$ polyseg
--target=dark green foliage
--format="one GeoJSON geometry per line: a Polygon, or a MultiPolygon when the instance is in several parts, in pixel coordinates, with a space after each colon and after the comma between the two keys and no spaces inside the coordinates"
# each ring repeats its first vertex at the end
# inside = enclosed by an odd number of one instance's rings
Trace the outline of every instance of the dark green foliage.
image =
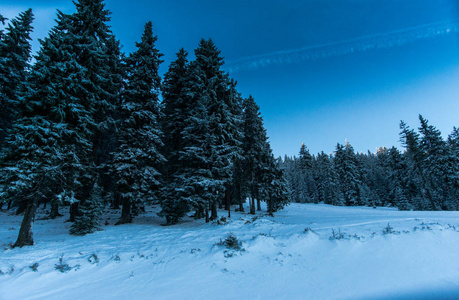
{"type": "Polygon", "coordinates": [[[241,132],[240,127],[240,114],[242,110],[240,106],[240,97],[235,88],[235,84],[221,68],[223,64],[223,59],[212,40],[202,40],[195,52],[196,60],[188,64],[186,58],[186,52],[182,50],[178,53],[176,61],[172,63],[166,76],[163,92],[165,102],[163,127],[166,133],[166,157],[170,160],[166,170],[168,186],[165,190],[165,196],[162,202],[162,213],[169,224],[176,223],[190,208],[196,211],[195,217],[199,218],[204,216],[205,211],[212,209],[212,218],[216,218],[216,207],[224,198],[225,193],[232,182],[233,163],[239,152],[241,132]],[[170,121],[178,123],[173,125],[170,121]]]}
{"type": "Polygon", "coordinates": [[[99,263],[99,259],[97,255],[93,253],[93,254],[90,255],[88,259],[88,262],[92,264],[97,264],[99,263]]]}
{"type": "Polygon", "coordinates": [[[34,272],[37,272],[38,271],[39,263],[37,262],[28,267],[34,272]]]}
{"type": "Polygon", "coordinates": [[[73,235],[77,235],[81,236],[95,232],[101,230],[100,225],[100,218],[102,211],[103,207],[102,198],[102,189],[96,182],[90,194],[90,197],[81,203],[79,207],[81,215],[76,217],[75,221],[72,225],[69,232],[73,235]]]}
{"type": "Polygon", "coordinates": [[[329,240],[340,240],[345,239],[345,235],[342,233],[340,229],[339,228],[337,232],[335,229],[332,229],[332,234],[329,238],[329,240]]]}
{"type": "Polygon", "coordinates": [[[62,273],[64,273],[68,272],[73,268],[63,261],[63,255],[64,257],[63,253],[60,258],[59,256],[59,260],[58,264],[55,264],[55,270],[57,270],[62,273]]]}
{"type": "Polygon", "coordinates": [[[309,185],[304,184],[312,179],[316,186],[319,200],[324,203],[335,205],[396,206],[401,210],[457,210],[459,203],[459,133],[455,127],[446,141],[442,138],[440,131],[428,123],[423,117],[419,116],[421,125],[418,133],[408,127],[403,121],[400,125],[400,139],[406,150],[402,153],[394,147],[388,149],[384,147],[378,148],[376,154],[356,154],[348,141],[345,146],[338,144],[334,156],[328,156],[322,153],[316,157],[308,155],[307,147],[302,145],[299,158],[292,158],[286,157],[281,163],[281,167],[285,170],[288,184],[290,201],[304,202],[305,197],[309,192],[309,185]]]}
{"type": "MultiPolygon", "coordinates": [[[[152,23],[148,22],[145,27],[141,42],[137,44],[137,51],[131,54],[126,60],[128,70],[127,83],[120,109],[120,120],[118,136],[119,147],[112,154],[112,171],[116,184],[118,197],[123,201],[123,206],[130,206],[134,204],[144,205],[153,201],[157,202],[158,194],[161,184],[161,169],[165,159],[161,152],[163,146],[162,139],[162,134],[159,123],[160,119],[158,97],[160,85],[160,79],[158,72],[161,54],[155,47],[156,38],[153,34],[152,23]]],[[[130,207],[124,207],[119,224],[131,222],[130,207]]]]}
{"type": "MultiPolygon", "coordinates": [[[[28,73],[30,66],[31,52],[30,35],[33,29],[32,24],[34,18],[31,8],[26,11],[21,13],[18,17],[11,20],[6,29],[6,33],[0,32],[0,150],[8,131],[11,127],[13,122],[20,116],[24,94],[27,89],[27,83],[28,73]]],[[[6,19],[0,15],[0,22],[4,23],[6,19]]]]}
{"type": "Polygon", "coordinates": [[[386,227],[383,230],[383,234],[385,235],[390,234],[394,234],[397,232],[395,232],[393,227],[388,223],[386,227]]]}
{"type": "Polygon", "coordinates": [[[241,187],[243,194],[249,196],[250,206],[250,213],[255,215],[255,201],[259,202],[264,199],[268,205],[268,211],[272,213],[283,207],[288,201],[288,195],[286,183],[282,171],[273,156],[263,124],[263,120],[259,112],[259,107],[251,96],[244,102],[243,124],[244,134],[241,156],[242,178],[241,187]]]}
{"type": "Polygon", "coordinates": [[[229,233],[225,239],[220,241],[217,245],[226,247],[227,249],[236,250],[241,250],[242,242],[238,240],[236,236],[232,233],[229,233]]]}

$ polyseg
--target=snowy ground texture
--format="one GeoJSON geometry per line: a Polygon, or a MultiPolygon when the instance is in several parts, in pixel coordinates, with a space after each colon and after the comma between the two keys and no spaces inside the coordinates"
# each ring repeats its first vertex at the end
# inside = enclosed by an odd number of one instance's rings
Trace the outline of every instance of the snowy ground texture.
{"type": "MultiPolygon", "coordinates": [[[[82,237],[68,236],[69,223],[64,223],[65,217],[54,220],[36,220],[34,228],[36,246],[12,249],[8,246],[14,242],[20,226],[21,217],[0,213],[0,299],[265,299],[459,299],[459,212],[403,212],[386,208],[342,207],[308,204],[292,204],[272,218],[260,211],[256,217],[236,212],[225,222],[206,223],[189,219],[175,226],[160,226],[164,221],[155,215],[155,208],[135,219],[133,224],[118,226],[106,225],[103,231],[82,237]],[[242,250],[227,249],[217,243],[226,238],[232,232],[242,243],[242,250]],[[71,269],[66,271],[66,263],[71,269]]],[[[112,224],[117,220],[115,214],[107,221],[112,224]]],[[[38,219],[46,213],[40,210],[38,219]]]]}

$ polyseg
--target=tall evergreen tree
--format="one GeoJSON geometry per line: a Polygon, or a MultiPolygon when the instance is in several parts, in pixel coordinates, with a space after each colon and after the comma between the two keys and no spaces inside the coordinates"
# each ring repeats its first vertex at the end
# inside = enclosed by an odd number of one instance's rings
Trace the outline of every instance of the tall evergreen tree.
{"type": "MultiPolygon", "coordinates": [[[[114,151],[116,144],[112,142],[115,138],[115,120],[116,108],[119,103],[122,86],[122,71],[119,67],[121,56],[118,43],[114,37],[108,24],[111,13],[105,8],[104,0],[79,0],[74,2],[77,11],[71,15],[72,23],[69,33],[74,39],[72,51],[77,61],[84,69],[85,79],[82,83],[86,93],[79,95],[84,105],[91,113],[95,126],[92,130],[93,163],[101,180],[105,178],[104,172],[106,169],[105,165],[108,161],[110,152],[114,151]]],[[[86,189],[89,192],[95,180],[94,176],[86,189]]],[[[107,188],[105,182],[102,187],[107,188]]]]}
{"type": "Polygon", "coordinates": [[[57,24],[51,31],[48,37],[41,42],[42,46],[36,58],[36,62],[32,69],[27,92],[25,96],[23,117],[17,121],[7,141],[7,148],[1,162],[7,166],[6,180],[12,186],[19,186],[22,192],[30,196],[24,200],[27,207],[16,246],[21,246],[33,244],[31,228],[38,202],[44,198],[55,198],[60,195],[72,202],[76,202],[87,194],[84,187],[91,175],[90,171],[91,157],[91,129],[94,125],[89,111],[79,97],[86,92],[80,83],[84,81],[84,69],[75,59],[73,48],[73,36],[69,34],[72,21],[71,16],[58,11],[57,24]]]}
{"type": "Polygon", "coordinates": [[[175,224],[188,211],[189,207],[187,197],[189,193],[189,189],[184,189],[181,174],[185,169],[182,169],[184,161],[180,159],[185,147],[183,134],[185,129],[185,121],[188,117],[188,112],[190,96],[190,85],[191,79],[189,63],[187,59],[188,54],[182,47],[177,54],[177,59],[172,62],[168,70],[164,76],[164,81],[162,86],[163,96],[163,112],[161,122],[164,135],[164,153],[168,162],[164,167],[163,171],[165,176],[164,180],[165,182],[161,204],[162,210],[161,215],[165,216],[168,224],[175,224]]]}
{"type": "Polygon", "coordinates": [[[401,131],[399,136],[403,146],[407,149],[404,155],[406,159],[406,165],[408,170],[409,182],[407,189],[408,196],[415,209],[430,210],[434,208],[434,204],[427,194],[426,183],[423,170],[423,165],[424,155],[420,149],[420,138],[418,133],[417,133],[402,121],[401,120],[400,127],[401,131]]]}
{"type": "MultiPolygon", "coordinates": [[[[12,20],[6,29],[6,34],[0,33],[0,149],[7,134],[7,130],[11,128],[13,122],[19,117],[20,111],[20,104],[23,100],[30,65],[31,53],[30,35],[33,30],[32,23],[34,18],[31,8],[23,12],[21,12],[18,17],[12,20]]],[[[0,15],[0,22],[4,23],[6,19],[0,15]]]]}
{"type": "Polygon", "coordinates": [[[335,156],[335,166],[338,176],[340,182],[340,186],[347,206],[353,206],[359,204],[359,185],[361,184],[357,167],[356,156],[353,148],[347,140],[345,146],[338,144],[336,149],[335,156]]]}
{"type": "Polygon", "coordinates": [[[263,159],[266,154],[267,149],[266,147],[267,139],[266,132],[263,126],[263,121],[260,115],[259,108],[252,96],[249,97],[244,104],[244,128],[243,151],[243,155],[244,159],[243,163],[244,169],[244,177],[245,179],[247,192],[249,196],[250,212],[251,214],[255,214],[255,200],[260,198],[260,190],[263,179],[263,159]]]}
{"type": "Polygon", "coordinates": [[[117,224],[131,223],[131,204],[145,204],[155,198],[160,187],[160,171],[165,160],[160,150],[163,145],[161,139],[162,135],[159,123],[159,93],[161,81],[158,72],[162,54],[156,49],[155,44],[157,38],[153,33],[152,22],[147,22],[140,43],[135,44],[139,48],[126,59],[128,68],[128,81],[122,105],[122,121],[119,134],[119,147],[113,156],[113,165],[117,186],[117,190],[123,201],[123,208],[121,218],[117,224]]]}
{"type": "MultiPolygon", "coordinates": [[[[231,181],[233,160],[237,152],[239,130],[237,113],[239,104],[234,92],[234,84],[222,69],[223,61],[219,51],[212,40],[202,40],[195,52],[196,60],[190,64],[185,87],[186,103],[185,108],[188,114],[183,121],[182,132],[175,135],[179,137],[181,151],[177,160],[180,166],[173,176],[177,184],[175,189],[179,194],[174,201],[168,197],[163,203],[163,212],[169,224],[176,223],[189,208],[195,209],[197,218],[202,216],[204,211],[212,210],[212,219],[217,217],[217,206],[225,196],[225,191],[231,181]],[[184,208],[179,210],[172,208],[178,206],[184,208]]],[[[174,94],[167,94],[172,90],[168,89],[165,97],[174,94]]]]}
{"type": "Polygon", "coordinates": [[[450,210],[455,209],[456,203],[456,196],[454,188],[457,184],[455,170],[452,161],[452,156],[446,142],[443,139],[440,131],[433,126],[428,124],[428,121],[420,115],[419,117],[421,124],[419,130],[421,134],[420,147],[424,157],[422,162],[423,166],[424,177],[426,180],[426,187],[428,192],[428,196],[435,209],[450,210]]]}

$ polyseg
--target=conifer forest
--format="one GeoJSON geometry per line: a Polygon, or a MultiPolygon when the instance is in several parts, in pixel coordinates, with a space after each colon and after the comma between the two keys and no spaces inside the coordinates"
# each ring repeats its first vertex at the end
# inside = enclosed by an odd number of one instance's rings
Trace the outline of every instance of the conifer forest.
{"type": "Polygon", "coordinates": [[[237,83],[224,68],[223,55],[211,39],[202,39],[191,56],[182,47],[164,75],[159,72],[163,54],[156,46],[157,39],[152,22],[146,22],[143,32],[139,32],[135,52],[123,54],[121,44],[110,28],[110,15],[103,0],[75,0],[75,13],[57,12],[54,26],[40,42],[41,46],[37,53],[32,53],[30,34],[33,30],[34,14],[30,8],[9,21],[0,15],[0,21],[6,26],[0,35],[0,209],[24,215],[15,248],[34,244],[32,228],[38,206],[48,207],[50,220],[61,217],[63,212],[69,212],[70,235],[83,235],[95,232],[101,228],[101,217],[107,209],[121,209],[117,225],[129,223],[148,206],[160,204],[164,225],[174,225],[186,218],[216,220],[223,211],[244,211],[244,203],[249,202],[249,214],[256,214],[264,201],[269,214],[274,214],[291,202],[329,204],[339,206],[389,206],[404,210],[459,210],[459,130],[455,128],[445,141],[438,129],[421,116],[419,129],[411,129],[405,122],[400,122],[400,138],[404,149],[380,147],[376,153],[356,153],[350,143],[338,144],[333,154],[320,153],[313,156],[304,143],[296,157],[274,158],[258,104],[252,96],[243,97],[237,88],[237,83]]]}

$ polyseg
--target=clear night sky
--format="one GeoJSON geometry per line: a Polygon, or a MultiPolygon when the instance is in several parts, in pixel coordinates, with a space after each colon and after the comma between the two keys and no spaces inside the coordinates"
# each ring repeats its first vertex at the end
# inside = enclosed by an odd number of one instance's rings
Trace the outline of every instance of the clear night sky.
{"type": "MultiPolygon", "coordinates": [[[[112,29],[128,53],[134,50],[134,43],[140,39],[144,23],[151,20],[158,38],[157,46],[164,55],[163,73],[181,46],[192,53],[201,38],[213,38],[227,60],[227,69],[238,82],[238,89],[246,96],[252,93],[260,107],[275,155],[296,155],[303,141],[313,153],[333,151],[337,142],[344,143],[347,138],[357,151],[374,151],[379,146],[401,146],[398,141],[399,123],[402,119],[414,128],[418,127],[418,114],[422,114],[446,136],[454,126],[459,126],[459,0],[296,0],[292,1],[218,0],[143,0],[106,0],[107,7],[112,13],[112,29]]],[[[34,39],[43,38],[54,22],[56,8],[69,13],[75,10],[70,0],[29,1],[23,0],[8,1],[0,0],[0,12],[10,19],[31,6],[36,16],[34,39]]],[[[38,43],[34,41],[34,51],[38,50],[38,43]]]]}

